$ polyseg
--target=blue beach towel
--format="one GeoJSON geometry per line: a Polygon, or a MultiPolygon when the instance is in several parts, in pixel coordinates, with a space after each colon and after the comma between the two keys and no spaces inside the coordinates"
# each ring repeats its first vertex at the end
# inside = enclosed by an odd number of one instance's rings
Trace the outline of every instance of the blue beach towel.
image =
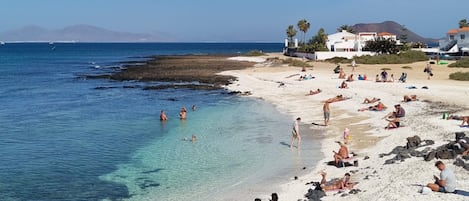
{"type": "Polygon", "coordinates": [[[462,190],[456,190],[452,193],[465,196],[469,196],[469,192],[462,190]]]}

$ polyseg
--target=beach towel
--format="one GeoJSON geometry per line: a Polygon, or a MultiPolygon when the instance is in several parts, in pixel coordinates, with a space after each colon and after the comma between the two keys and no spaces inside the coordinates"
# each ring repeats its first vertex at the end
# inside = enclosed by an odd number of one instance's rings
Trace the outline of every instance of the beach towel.
{"type": "Polygon", "coordinates": [[[468,191],[460,190],[455,190],[453,193],[458,195],[469,196],[469,192],[468,191]]]}

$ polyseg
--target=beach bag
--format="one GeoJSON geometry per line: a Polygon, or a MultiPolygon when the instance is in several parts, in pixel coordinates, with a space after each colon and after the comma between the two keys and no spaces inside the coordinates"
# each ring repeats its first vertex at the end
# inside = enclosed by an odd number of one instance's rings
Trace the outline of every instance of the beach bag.
{"type": "Polygon", "coordinates": [[[453,159],[455,155],[454,151],[448,150],[450,149],[444,148],[446,149],[442,149],[436,152],[436,157],[439,159],[453,159]]]}
{"type": "Polygon", "coordinates": [[[455,138],[456,140],[454,141],[459,141],[459,140],[464,138],[465,137],[465,133],[463,132],[456,132],[455,134],[455,138]]]}
{"type": "Polygon", "coordinates": [[[409,137],[407,139],[407,149],[418,147],[420,145],[421,141],[420,137],[416,135],[417,136],[409,137]]]}

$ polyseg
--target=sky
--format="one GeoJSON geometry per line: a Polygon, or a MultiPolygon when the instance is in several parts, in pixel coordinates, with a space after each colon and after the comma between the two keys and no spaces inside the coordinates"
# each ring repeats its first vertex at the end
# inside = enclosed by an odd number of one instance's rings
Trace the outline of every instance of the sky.
{"type": "Polygon", "coordinates": [[[148,33],[163,36],[175,41],[212,42],[255,42],[282,42],[285,37],[285,31],[289,24],[296,25],[300,19],[305,19],[312,24],[307,34],[308,39],[315,34],[319,28],[324,28],[328,34],[334,33],[339,26],[345,24],[352,25],[358,23],[373,23],[391,20],[404,25],[409,29],[424,37],[439,38],[444,37],[447,31],[458,26],[459,19],[469,19],[469,0],[326,0],[177,0],[0,0],[0,32],[16,29],[26,26],[35,25],[50,29],[58,29],[77,24],[87,24],[112,30],[136,33],[148,33]]]}

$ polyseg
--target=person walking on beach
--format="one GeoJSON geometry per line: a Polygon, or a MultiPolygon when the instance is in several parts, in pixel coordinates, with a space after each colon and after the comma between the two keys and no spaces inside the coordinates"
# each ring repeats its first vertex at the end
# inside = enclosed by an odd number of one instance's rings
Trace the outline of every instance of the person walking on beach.
{"type": "Polygon", "coordinates": [[[431,65],[432,64],[428,63],[424,70],[424,72],[428,74],[428,75],[427,79],[430,80],[430,79],[433,75],[431,65]]]}
{"type": "Polygon", "coordinates": [[[328,101],[327,100],[323,106],[324,120],[324,125],[327,126],[328,126],[328,124],[330,117],[330,108],[329,106],[330,102],[328,101]]]}
{"type": "Polygon", "coordinates": [[[435,165],[441,172],[440,171],[440,175],[439,179],[438,177],[434,175],[435,182],[434,183],[430,183],[426,186],[429,188],[433,191],[438,192],[451,193],[455,191],[456,185],[456,178],[453,172],[448,168],[445,165],[442,161],[436,161],[435,165]]]}
{"type": "Polygon", "coordinates": [[[357,62],[353,59],[351,63],[352,68],[352,72],[355,72],[356,63],[357,62]]]}
{"type": "Polygon", "coordinates": [[[292,137],[290,145],[290,149],[292,148],[294,140],[296,139],[297,141],[297,147],[299,150],[301,142],[301,138],[299,130],[299,123],[301,120],[301,119],[299,116],[294,122],[293,124],[292,137]]]}
{"type": "Polygon", "coordinates": [[[164,110],[161,110],[160,117],[160,121],[166,121],[167,119],[167,117],[164,110]]]}

